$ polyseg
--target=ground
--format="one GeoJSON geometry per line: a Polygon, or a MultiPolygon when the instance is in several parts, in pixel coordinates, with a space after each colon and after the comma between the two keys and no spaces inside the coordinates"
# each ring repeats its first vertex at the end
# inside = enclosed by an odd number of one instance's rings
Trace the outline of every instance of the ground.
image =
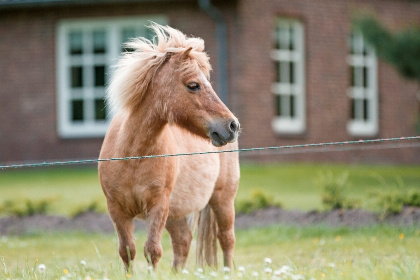
{"type": "MultiPolygon", "coordinates": [[[[270,208],[259,210],[249,214],[241,214],[236,217],[235,227],[242,229],[253,227],[261,227],[275,224],[296,225],[306,225],[323,224],[331,226],[340,226],[359,227],[382,223],[406,226],[420,226],[420,208],[412,207],[405,207],[401,213],[389,216],[384,219],[379,219],[377,214],[360,209],[344,210],[336,210],[321,212],[316,211],[304,212],[297,210],[286,210],[279,208],[270,208]]],[[[107,214],[103,214],[91,212],[87,212],[72,218],[57,216],[37,215],[25,217],[0,217],[0,235],[23,234],[44,231],[79,231],[113,233],[114,229],[111,220],[107,214]]],[[[136,221],[136,230],[145,230],[145,223],[142,221],[136,221]]]]}

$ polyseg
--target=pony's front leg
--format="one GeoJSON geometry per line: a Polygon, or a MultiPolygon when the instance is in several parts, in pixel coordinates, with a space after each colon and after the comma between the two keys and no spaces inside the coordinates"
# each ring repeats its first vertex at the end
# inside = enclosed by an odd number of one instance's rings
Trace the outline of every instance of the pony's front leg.
{"type": "Polygon", "coordinates": [[[192,238],[192,234],[190,229],[188,225],[187,218],[183,218],[179,219],[168,219],[166,223],[166,228],[170,234],[172,242],[173,251],[174,253],[173,268],[176,272],[180,268],[184,268],[188,255],[192,238]]]}
{"type": "Polygon", "coordinates": [[[161,244],[161,239],[168,215],[169,209],[169,195],[162,193],[155,193],[155,195],[150,197],[150,200],[146,203],[147,207],[146,219],[147,235],[147,239],[144,246],[144,255],[149,264],[151,264],[155,269],[162,255],[163,251],[161,244]]]}
{"type": "Polygon", "coordinates": [[[235,240],[234,225],[235,215],[234,202],[234,198],[227,197],[222,195],[215,194],[209,202],[211,207],[214,212],[216,220],[218,227],[218,232],[217,236],[219,240],[223,252],[224,262],[224,266],[231,268],[233,267],[233,259],[235,240]]]}
{"type": "Polygon", "coordinates": [[[110,211],[110,214],[113,221],[118,234],[119,240],[119,252],[120,256],[124,263],[127,272],[130,268],[131,263],[134,259],[136,254],[134,232],[134,225],[133,218],[127,216],[120,212],[110,211]]]}

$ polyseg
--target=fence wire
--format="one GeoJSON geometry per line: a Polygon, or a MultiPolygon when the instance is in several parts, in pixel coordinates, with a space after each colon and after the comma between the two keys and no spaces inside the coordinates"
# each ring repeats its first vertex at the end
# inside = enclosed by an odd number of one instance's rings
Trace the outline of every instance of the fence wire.
{"type": "Polygon", "coordinates": [[[5,165],[0,165],[0,170],[23,168],[46,167],[54,166],[73,165],[90,164],[102,162],[107,162],[133,160],[160,158],[166,157],[189,156],[211,154],[252,152],[260,154],[290,154],[299,153],[322,152],[340,151],[359,150],[385,149],[406,148],[413,148],[420,147],[420,142],[393,144],[387,144],[391,142],[399,142],[413,140],[420,140],[420,136],[408,136],[410,137],[385,138],[366,140],[347,141],[319,143],[277,146],[268,147],[250,148],[235,149],[231,150],[211,151],[198,152],[155,155],[120,157],[101,159],[90,159],[78,160],[58,161],[29,163],[24,163],[5,165]],[[350,145],[359,145],[362,144],[377,144],[372,146],[359,147],[349,146],[350,145]],[[332,149],[330,148],[336,146],[338,147],[332,149]]]}

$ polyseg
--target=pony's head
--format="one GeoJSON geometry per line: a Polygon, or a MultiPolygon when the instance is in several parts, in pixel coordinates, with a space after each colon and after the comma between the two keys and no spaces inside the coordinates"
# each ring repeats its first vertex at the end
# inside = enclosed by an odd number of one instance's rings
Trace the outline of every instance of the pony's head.
{"type": "Polygon", "coordinates": [[[204,50],[204,41],[199,38],[187,37],[181,32],[168,26],[164,27],[154,23],[151,27],[155,32],[157,38],[153,42],[143,38],[136,39],[126,45],[135,50],[125,55],[120,61],[115,72],[108,91],[108,100],[113,108],[114,112],[122,110],[134,113],[138,110],[143,110],[146,99],[148,105],[147,110],[156,117],[171,124],[175,124],[189,131],[194,134],[211,140],[213,146],[222,146],[237,139],[239,128],[239,122],[219,98],[213,89],[209,81],[209,75],[211,68],[208,57],[204,50]]]}

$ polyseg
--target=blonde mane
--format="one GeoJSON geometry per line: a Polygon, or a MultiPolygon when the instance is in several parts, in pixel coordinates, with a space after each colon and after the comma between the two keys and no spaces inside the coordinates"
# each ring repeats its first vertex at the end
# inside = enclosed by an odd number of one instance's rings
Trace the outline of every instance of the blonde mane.
{"type": "MultiPolygon", "coordinates": [[[[134,51],[124,54],[117,64],[117,65],[107,92],[107,100],[112,112],[115,113],[123,109],[132,109],[138,105],[147,90],[149,85],[157,71],[165,62],[168,56],[174,54],[182,52],[189,48],[193,48],[189,54],[191,60],[189,64],[194,62],[208,78],[211,70],[208,56],[204,51],[204,41],[200,38],[192,37],[188,37],[177,29],[152,23],[150,27],[156,35],[152,41],[145,38],[137,38],[125,44],[126,47],[134,50],[134,51]]],[[[181,67],[186,69],[189,67],[181,67]]]]}

